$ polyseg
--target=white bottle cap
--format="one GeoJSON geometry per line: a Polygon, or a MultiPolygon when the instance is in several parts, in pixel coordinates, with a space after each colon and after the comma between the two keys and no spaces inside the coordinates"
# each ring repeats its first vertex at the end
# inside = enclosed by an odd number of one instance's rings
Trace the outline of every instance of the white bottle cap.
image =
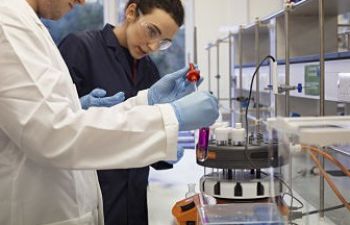
{"type": "Polygon", "coordinates": [[[246,132],[244,128],[239,128],[235,127],[237,128],[233,128],[232,127],[230,136],[231,140],[231,144],[233,145],[237,145],[245,143],[246,132]]]}
{"type": "Polygon", "coordinates": [[[215,134],[217,143],[221,142],[225,142],[227,143],[229,137],[230,129],[221,127],[215,129],[215,134]]]}

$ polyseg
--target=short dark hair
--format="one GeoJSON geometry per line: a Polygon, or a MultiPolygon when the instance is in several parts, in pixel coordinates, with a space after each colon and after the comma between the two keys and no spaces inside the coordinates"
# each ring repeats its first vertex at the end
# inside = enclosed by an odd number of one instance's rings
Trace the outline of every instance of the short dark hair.
{"type": "Polygon", "coordinates": [[[169,14],[174,20],[179,27],[184,24],[184,9],[181,0],[129,0],[129,1],[126,6],[126,8],[131,4],[135,3],[136,4],[137,4],[138,9],[144,14],[152,13],[150,12],[155,8],[157,8],[163,10],[169,14]]]}

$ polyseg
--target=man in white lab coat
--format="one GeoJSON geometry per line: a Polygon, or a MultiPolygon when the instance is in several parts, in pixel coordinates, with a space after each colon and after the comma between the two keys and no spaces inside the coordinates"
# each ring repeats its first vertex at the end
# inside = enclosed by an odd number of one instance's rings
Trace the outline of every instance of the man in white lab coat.
{"type": "MultiPolygon", "coordinates": [[[[158,85],[153,89],[141,91],[137,96],[110,108],[99,108],[93,107],[88,110],[81,110],[78,96],[66,66],[48,32],[38,17],[58,19],[77,4],[83,4],[85,0],[0,0],[0,159],[0,225],[92,225],[103,224],[101,198],[95,169],[141,167],[160,160],[170,160],[176,158],[176,146],[178,130],[184,130],[209,125],[217,118],[217,101],[211,96],[200,92],[186,96],[169,104],[161,104],[149,105],[151,90],[158,100],[162,97],[158,95],[173,86],[158,85]]],[[[152,100],[152,104],[165,102],[152,100]]],[[[182,96],[175,92],[175,96],[182,96]]],[[[76,57],[81,57],[78,52],[76,57]]]]}

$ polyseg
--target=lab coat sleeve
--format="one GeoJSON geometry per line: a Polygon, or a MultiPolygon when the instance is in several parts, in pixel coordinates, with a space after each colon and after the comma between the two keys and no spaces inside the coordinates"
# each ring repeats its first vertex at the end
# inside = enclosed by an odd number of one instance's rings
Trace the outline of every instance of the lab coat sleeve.
{"type": "Polygon", "coordinates": [[[91,108],[85,111],[80,109],[78,97],[63,60],[48,35],[47,37],[37,30],[31,28],[32,23],[26,22],[21,16],[6,10],[0,10],[0,75],[0,126],[21,154],[33,161],[47,166],[71,169],[100,169],[119,168],[142,167],[161,160],[171,160],[176,159],[176,144],[178,128],[177,119],[170,104],[147,106],[147,91],[142,91],[135,97],[123,103],[110,108],[91,108]]]}
{"type": "MultiPolygon", "coordinates": [[[[157,67],[150,57],[148,55],[147,58],[148,62],[149,60],[150,67],[153,72],[150,74],[152,74],[150,77],[151,81],[153,84],[155,83],[161,78],[160,75],[159,71],[157,67]]],[[[156,170],[163,170],[172,169],[173,167],[173,165],[165,161],[162,161],[155,163],[151,165],[152,168],[156,170]]]]}

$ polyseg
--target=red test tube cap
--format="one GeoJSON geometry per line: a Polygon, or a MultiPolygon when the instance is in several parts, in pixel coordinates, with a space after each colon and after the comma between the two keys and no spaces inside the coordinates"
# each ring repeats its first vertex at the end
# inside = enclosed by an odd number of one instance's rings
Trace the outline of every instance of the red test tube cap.
{"type": "Polygon", "coordinates": [[[200,75],[198,69],[197,71],[193,63],[190,63],[189,66],[189,70],[186,75],[187,80],[190,82],[196,82],[200,79],[200,75]]]}

